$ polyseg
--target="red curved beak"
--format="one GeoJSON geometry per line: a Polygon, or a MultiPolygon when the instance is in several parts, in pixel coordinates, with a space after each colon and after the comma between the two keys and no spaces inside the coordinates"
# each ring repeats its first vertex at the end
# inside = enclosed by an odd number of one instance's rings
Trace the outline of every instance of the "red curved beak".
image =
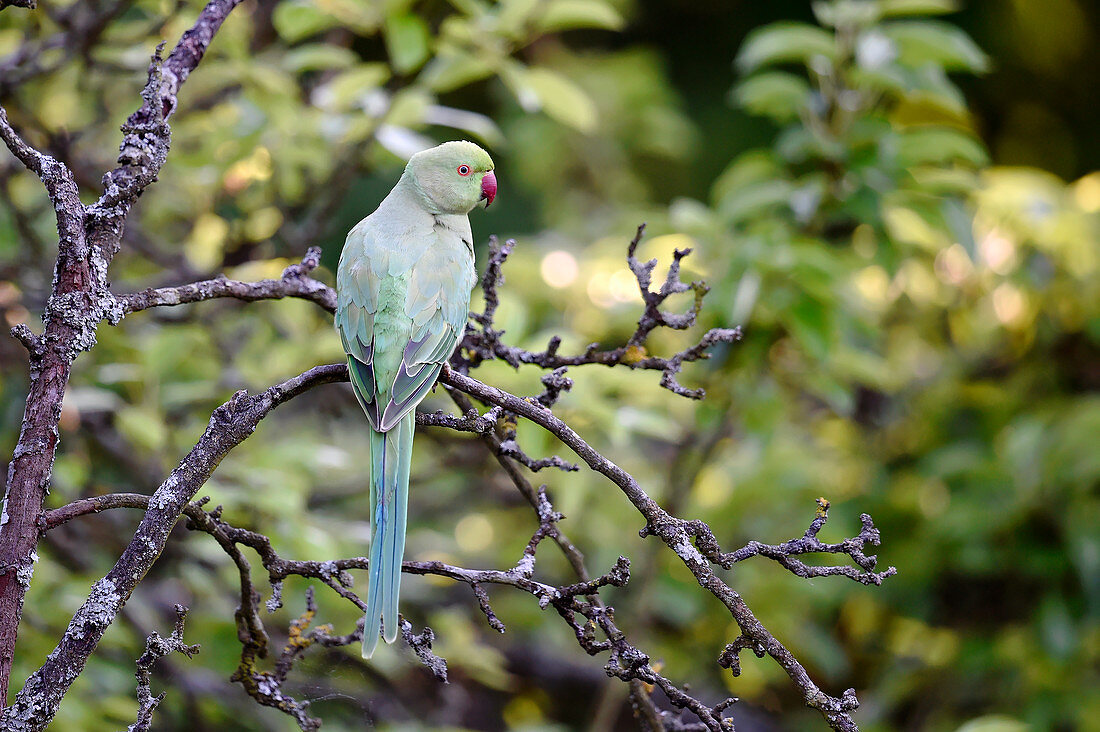
{"type": "Polygon", "coordinates": [[[486,201],[486,208],[492,203],[495,198],[497,191],[497,181],[494,172],[489,170],[482,178],[481,187],[482,194],[481,199],[486,201]]]}

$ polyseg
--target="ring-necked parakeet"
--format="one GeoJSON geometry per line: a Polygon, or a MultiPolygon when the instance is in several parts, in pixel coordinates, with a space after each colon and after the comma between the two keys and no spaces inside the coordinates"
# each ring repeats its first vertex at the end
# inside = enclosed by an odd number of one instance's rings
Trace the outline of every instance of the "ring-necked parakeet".
{"type": "Polygon", "coordinates": [[[407,498],[416,406],[432,387],[440,371],[464,335],[471,291],[476,281],[472,235],[467,214],[483,200],[487,207],[495,197],[497,186],[490,155],[473,143],[455,140],[413,155],[396,185],[380,205],[349,232],[338,264],[336,325],[346,351],[352,388],[370,423],[371,484],[370,503],[373,523],[362,656],[371,657],[382,629],[386,642],[393,642],[398,634],[398,599],[405,534],[407,498]]]}

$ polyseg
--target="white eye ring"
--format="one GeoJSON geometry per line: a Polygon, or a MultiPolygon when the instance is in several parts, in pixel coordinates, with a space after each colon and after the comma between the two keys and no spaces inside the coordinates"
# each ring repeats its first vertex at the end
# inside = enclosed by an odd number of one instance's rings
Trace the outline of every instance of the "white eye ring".
{"type": "Polygon", "coordinates": [[[462,176],[468,176],[471,171],[470,167],[467,165],[460,165],[457,169],[458,174],[462,176]]]}

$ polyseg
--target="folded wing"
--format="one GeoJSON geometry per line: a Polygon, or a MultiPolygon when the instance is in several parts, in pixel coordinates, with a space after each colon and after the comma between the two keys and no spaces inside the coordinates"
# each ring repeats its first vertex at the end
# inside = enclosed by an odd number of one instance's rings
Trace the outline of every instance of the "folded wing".
{"type": "Polygon", "coordinates": [[[456,347],[464,331],[472,282],[465,275],[455,280],[454,275],[473,268],[455,260],[464,253],[448,247],[429,246],[420,257],[409,257],[407,252],[389,251],[379,248],[369,249],[344,271],[336,320],[348,361],[353,389],[373,428],[384,432],[390,430],[424,398],[432,387],[442,367],[456,347]],[[401,327],[393,327],[395,312],[379,316],[381,294],[402,297],[401,327]],[[395,356],[397,348],[401,349],[399,363],[392,357],[379,365],[376,351],[381,348],[395,356]],[[392,326],[383,335],[376,331],[376,321],[383,317],[392,326]]]}

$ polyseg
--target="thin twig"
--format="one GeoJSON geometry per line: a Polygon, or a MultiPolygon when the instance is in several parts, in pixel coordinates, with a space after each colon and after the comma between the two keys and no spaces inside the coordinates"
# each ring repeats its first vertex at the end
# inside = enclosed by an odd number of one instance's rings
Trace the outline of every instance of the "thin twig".
{"type": "Polygon", "coordinates": [[[183,640],[184,624],[188,610],[178,603],[175,607],[177,617],[173,632],[166,639],[154,631],[147,638],[144,653],[137,659],[135,676],[138,682],[137,691],[139,707],[136,721],[127,728],[127,732],[150,732],[153,712],[165,696],[164,692],[155,697],[151,693],[151,670],[157,661],[173,653],[180,653],[190,658],[199,652],[201,646],[185,644],[183,640]]]}
{"type": "MultiPolygon", "coordinates": [[[[222,277],[175,287],[151,289],[117,297],[120,309],[115,312],[119,317],[150,308],[186,304],[217,298],[234,298],[248,302],[265,299],[278,299],[292,297],[313,301],[328,311],[334,311],[336,304],[335,292],[323,283],[308,276],[320,263],[321,249],[311,246],[300,263],[287,267],[280,279],[270,279],[253,282],[243,282],[222,277]]],[[[113,320],[112,324],[117,324],[118,320],[113,320]]]]}

